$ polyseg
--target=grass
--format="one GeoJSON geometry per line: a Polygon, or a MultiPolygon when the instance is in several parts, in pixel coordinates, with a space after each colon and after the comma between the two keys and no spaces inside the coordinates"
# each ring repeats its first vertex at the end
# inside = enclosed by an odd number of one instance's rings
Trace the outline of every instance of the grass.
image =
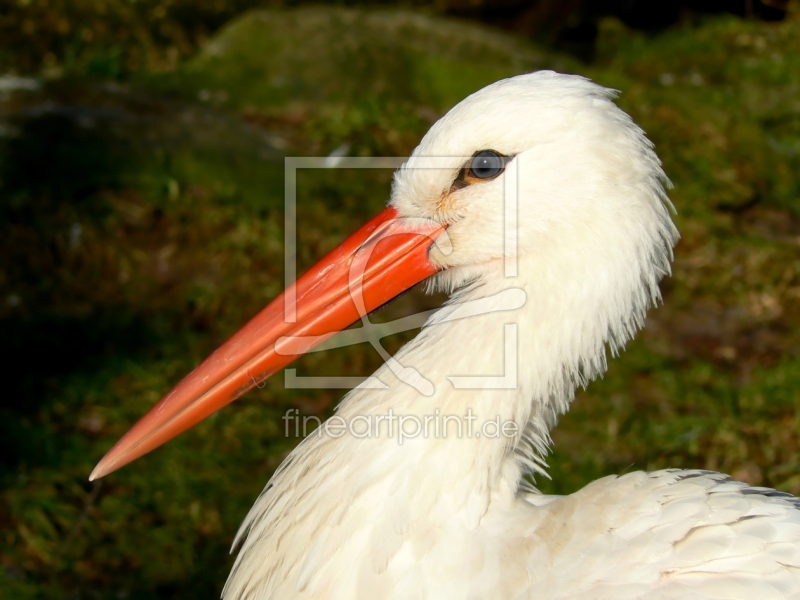
{"type": "MultiPolygon", "coordinates": [[[[217,595],[232,561],[226,552],[237,527],[272,471],[298,440],[284,437],[280,418],[288,408],[328,416],[342,394],[335,390],[285,390],[279,376],[183,436],[99,484],[88,484],[87,473],[113,442],[162,394],[283,287],[283,155],[325,155],[339,147],[354,155],[407,155],[433,120],[466,94],[500,77],[544,67],[580,73],[622,91],[620,103],[652,137],[675,186],[672,195],[682,236],[662,307],[652,312],[647,328],[611,366],[607,377],[588,386],[555,431],[550,480],[536,482],[546,492],[568,493],[605,474],[670,466],[721,470],[750,483],[800,493],[800,193],[799,21],[770,24],[720,18],[651,38],[633,33],[614,21],[603,21],[597,62],[589,67],[480,26],[411,14],[317,9],[255,13],[236,20],[172,73],[138,72],[122,83],[76,75],[7,94],[0,108],[0,331],[14,352],[5,362],[6,397],[0,408],[0,596],[19,598],[175,598],[217,595]]],[[[302,172],[299,177],[300,268],[310,266],[388,198],[390,172],[302,172]]],[[[362,346],[306,356],[296,365],[299,374],[366,375],[379,364],[376,353],[362,346]]],[[[437,302],[414,292],[386,308],[381,318],[389,319],[437,302]]],[[[395,349],[409,336],[387,341],[395,349]]]]}

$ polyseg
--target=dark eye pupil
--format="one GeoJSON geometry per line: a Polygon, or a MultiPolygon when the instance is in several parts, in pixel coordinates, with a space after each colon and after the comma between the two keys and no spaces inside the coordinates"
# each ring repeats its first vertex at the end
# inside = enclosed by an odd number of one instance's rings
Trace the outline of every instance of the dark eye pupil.
{"type": "Polygon", "coordinates": [[[495,177],[503,170],[504,166],[503,159],[497,152],[486,150],[477,153],[472,159],[470,167],[471,175],[477,178],[484,179],[495,177]]]}

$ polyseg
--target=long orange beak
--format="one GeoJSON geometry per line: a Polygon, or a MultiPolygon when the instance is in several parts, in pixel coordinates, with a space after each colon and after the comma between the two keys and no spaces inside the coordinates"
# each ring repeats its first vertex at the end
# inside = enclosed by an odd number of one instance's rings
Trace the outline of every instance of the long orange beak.
{"type": "Polygon", "coordinates": [[[440,269],[429,260],[428,251],[445,228],[435,222],[422,219],[401,219],[391,206],[380,213],[318,263],[207,358],[133,426],[100,461],[91,474],[90,481],[104,476],[135,460],[180,434],[223,407],[315,346],[440,269]]]}

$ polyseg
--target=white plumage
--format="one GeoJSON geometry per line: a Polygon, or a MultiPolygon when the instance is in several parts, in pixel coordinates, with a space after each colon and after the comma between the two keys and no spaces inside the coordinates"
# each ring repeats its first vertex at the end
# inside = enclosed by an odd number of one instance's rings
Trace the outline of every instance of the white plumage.
{"type": "Polygon", "coordinates": [[[515,439],[416,438],[399,445],[396,438],[309,437],[284,461],[251,511],[238,535],[239,555],[224,592],[224,598],[436,599],[589,598],[800,598],[800,505],[795,497],[741,484],[714,472],[672,470],[604,478],[567,497],[544,496],[524,484],[523,475],[543,471],[551,426],[567,409],[577,387],[605,371],[607,346],[613,355],[643,324],[647,308],[659,299],[658,281],[668,272],[672,248],[678,237],[669,215],[661,165],[644,133],[611,101],[613,93],[579,77],[540,72],[498,82],[467,98],[436,123],[395,178],[391,202],[401,215],[448,222],[452,253],[431,255],[448,269],[435,276],[434,285],[452,292],[452,301],[396,357],[403,366],[415,367],[437,387],[430,399],[396,380],[385,366],[375,374],[390,390],[357,389],[346,396],[336,413],[346,420],[359,415],[398,415],[465,414],[468,408],[481,420],[513,420],[525,434],[515,439]],[[456,390],[446,376],[502,372],[504,323],[518,324],[518,385],[513,389],[456,390]],[[464,157],[487,148],[515,158],[502,177],[449,192],[464,157]],[[514,172],[519,182],[517,278],[503,277],[503,180],[514,172]],[[462,301],[492,296],[510,288],[523,288],[528,300],[523,308],[441,323],[462,301]]]}
{"type": "Polygon", "coordinates": [[[235,541],[240,553],[223,593],[225,600],[346,599],[561,599],[706,598],[758,600],[800,597],[800,501],[790,495],[742,484],[714,472],[670,470],[603,478],[566,497],[542,495],[523,480],[526,474],[544,473],[551,429],[569,406],[576,389],[605,372],[607,351],[614,356],[644,323],[646,310],[660,299],[658,283],[667,272],[678,233],[671,221],[661,165],[644,133],[612,101],[614,93],[579,77],[540,72],[500,81],[468,97],[434,125],[395,178],[390,203],[402,217],[421,217],[447,224],[451,251],[433,247],[429,258],[445,269],[430,279],[431,286],[451,292],[451,300],[395,358],[433,383],[430,397],[399,381],[386,364],[375,374],[389,389],[356,388],[344,398],[336,414],[347,422],[384,415],[474,415],[475,432],[487,421],[512,422],[520,433],[512,436],[420,435],[400,444],[396,435],[310,435],[285,459],[248,515],[235,541]],[[488,149],[513,158],[497,178],[453,185],[468,156],[488,149]],[[478,385],[472,390],[455,387],[453,376],[504,374],[508,337],[515,339],[515,386],[478,385]],[[516,244],[509,244],[504,194],[517,182],[516,244]],[[468,301],[478,299],[498,310],[458,320],[468,301]],[[512,310],[502,301],[509,289],[524,292],[524,306],[512,310]],[[507,278],[504,259],[515,259],[517,276],[507,278]]]}

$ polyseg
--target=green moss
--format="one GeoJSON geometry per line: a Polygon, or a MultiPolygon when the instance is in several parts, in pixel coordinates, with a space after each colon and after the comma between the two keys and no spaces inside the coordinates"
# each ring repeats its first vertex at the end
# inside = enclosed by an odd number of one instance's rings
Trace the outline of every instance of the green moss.
{"type": "Polygon", "coordinates": [[[248,13],[229,24],[193,59],[180,69],[180,73],[212,93],[216,89],[224,90],[228,101],[239,107],[251,105],[261,109],[273,109],[299,103],[312,105],[359,102],[367,98],[445,109],[468,93],[500,77],[545,66],[546,54],[527,43],[468,22],[435,19],[404,11],[364,11],[313,7],[289,11],[260,11],[248,13]]]}

